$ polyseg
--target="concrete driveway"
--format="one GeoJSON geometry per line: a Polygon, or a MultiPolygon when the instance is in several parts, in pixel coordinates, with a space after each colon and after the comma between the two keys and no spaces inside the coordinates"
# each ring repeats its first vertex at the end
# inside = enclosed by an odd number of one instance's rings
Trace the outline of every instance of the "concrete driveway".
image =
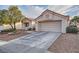
{"type": "Polygon", "coordinates": [[[0,46],[0,52],[9,53],[42,53],[49,52],[47,51],[50,46],[61,34],[62,33],[50,32],[34,32],[30,34],[23,37],[22,37],[10,42],[11,43],[5,44],[7,45],[0,46]]]}

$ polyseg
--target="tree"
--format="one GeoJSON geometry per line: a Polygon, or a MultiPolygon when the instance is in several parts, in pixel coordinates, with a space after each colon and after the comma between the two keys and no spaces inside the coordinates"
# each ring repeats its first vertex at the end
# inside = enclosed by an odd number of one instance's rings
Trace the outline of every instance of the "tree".
{"type": "Polygon", "coordinates": [[[0,25],[4,24],[1,22],[3,22],[2,19],[2,10],[0,10],[0,25]]]}
{"type": "Polygon", "coordinates": [[[72,24],[73,22],[76,27],[77,25],[77,24],[79,21],[79,17],[78,16],[74,16],[71,20],[70,23],[72,24]]]}
{"type": "Polygon", "coordinates": [[[16,30],[16,23],[21,21],[25,19],[26,17],[23,15],[22,14],[18,7],[16,6],[10,6],[7,11],[6,9],[0,10],[0,24],[8,24],[12,27],[11,28],[16,30]]]}
{"type": "Polygon", "coordinates": [[[4,10],[0,10],[0,24],[8,24],[8,18],[9,20],[8,14],[8,10],[2,9],[4,10]]]}
{"type": "Polygon", "coordinates": [[[12,28],[16,29],[16,23],[21,21],[22,16],[21,18],[22,14],[20,10],[19,10],[17,6],[10,6],[9,9],[9,17],[10,23],[8,24],[10,24],[12,28]]]}

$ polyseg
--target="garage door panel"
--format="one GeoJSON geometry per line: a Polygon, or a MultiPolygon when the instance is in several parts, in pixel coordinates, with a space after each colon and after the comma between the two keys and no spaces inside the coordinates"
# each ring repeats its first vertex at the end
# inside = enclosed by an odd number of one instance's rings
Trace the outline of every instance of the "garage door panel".
{"type": "Polygon", "coordinates": [[[45,22],[39,23],[39,30],[42,31],[50,31],[57,32],[61,32],[61,22],[59,21],[57,22],[45,22]]]}

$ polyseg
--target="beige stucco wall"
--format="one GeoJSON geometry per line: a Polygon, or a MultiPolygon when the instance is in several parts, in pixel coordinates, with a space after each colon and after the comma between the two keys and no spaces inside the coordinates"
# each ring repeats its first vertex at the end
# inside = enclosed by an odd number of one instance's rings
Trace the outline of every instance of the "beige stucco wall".
{"type": "MultiPolygon", "coordinates": [[[[31,21],[29,22],[29,26],[27,27],[26,28],[24,24],[20,22],[16,23],[16,28],[19,29],[25,29],[26,30],[30,27],[34,26],[33,25],[31,21]]],[[[9,25],[5,25],[4,23],[3,28],[4,29],[8,29],[12,27],[9,25]]]]}
{"type": "MultiPolygon", "coordinates": [[[[19,22],[17,23],[16,24],[16,28],[19,29],[27,29],[27,27],[25,27],[25,25],[20,22],[19,22]]],[[[12,27],[9,25],[5,25],[4,23],[3,28],[4,29],[8,29],[12,27]]],[[[32,25],[31,21],[29,24],[29,27],[33,26],[32,25]]]]}
{"type": "Polygon", "coordinates": [[[68,26],[68,22],[67,19],[63,19],[62,22],[62,33],[66,33],[66,27],[68,26]]]}
{"type": "MultiPolygon", "coordinates": [[[[22,24],[23,23],[19,22],[17,23],[16,24],[16,28],[18,29],[22,29],[22,24]]],[[[9,25],[5,25],[4,23],[3,28],[4,29],[8,29],[12,27],[9,25]]]]}
{"type": "Polygon", "coordinates": [[[27,30],[28,28],[32,27],[32,22],[30,20],[29,25],[28,27],[25,27],[25,24],[22,24],[22,29],[23,29],[27,30]]]}
{"type": "MultiPolygon", "coordinates": [[[[36,21],[36,31],[39,31],[39,23],[38,23],[39,21],[44,21],[44,20],[53,20],[53,21],[56,21],[56,20],[61,20],[61,31],[62,33],[66,33],[66,28],[68,26],[68,17],[60,16],[59,15],[55,15],[55,14],[53,15],[52,14],[48,13],[49,16],[48,17],[47,16],[45,16],[45,14],[43,16],[41,16],[40,17],[36,19],[37,21],[36,21]]],[[[46,13],[47,14],[47,13],[46,13]]]]}

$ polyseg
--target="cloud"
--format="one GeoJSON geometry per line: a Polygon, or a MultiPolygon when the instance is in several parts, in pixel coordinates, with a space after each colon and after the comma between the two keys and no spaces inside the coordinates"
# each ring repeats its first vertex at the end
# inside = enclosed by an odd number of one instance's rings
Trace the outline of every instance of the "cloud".
{"type": "Polygon", "coordinates": [[[22,5],[22,9],[21,7],[23,14],[27,16],[27,17],[34,18],[38,17],[43,11],[47,9],[57,12],[61,14],[63,14],[68,15],[66,13],[71,10],[69,9],[73,6],[71,5],[51,5],[47,6],[47,7],[43,5],[44,6],[31,5],[27,5],[26,7],[25,5],[24,9],[22,5]]]}
{"type": "Polygon", "coordinates": [[[65,14],[68,10],[68,9],[72,7],[72,5],[52,5],[50,6],[49,4],[48,9],[49,9],[53,11],[57,12],[61,14],[65,14]]]}
{"type": "MultiPolygon", "coordinates": [[[[26,6],[26,10],[25,8],[22,8],[23,12],[23,14],[27,16],[27,17],[34,18],[38,17],[45,9],[45,8],[37,6],[29,5],[31,6],[26,6]]],[[[20,9],[21,9],[21,8],[20,7],[20,9]]]]}
{"type": "MultiPolygon", "coordinates": [[[[72,16],[79,15],[79,5],[18,5],[19,9],[21,10],[24,15],[30,18],[35,18],[39,16],[44,10],[48,9],[56,12],[62,14],[72,16]]],[[[9,5],[0,5],[0,9],[8,9],[9,5]]]]}
{"type": "Polygon", "coordinates": [[[4,9],[8,9],[9,5],[0,5],[0,10],[4,9]]]}
{"type": "Polygon", "coordinates": [[[65,14],[67,15],[74,16],[78,16],[79,14],[79,5],[75,5],[73,6],[70,8],[69,8],[65,14]]]}

